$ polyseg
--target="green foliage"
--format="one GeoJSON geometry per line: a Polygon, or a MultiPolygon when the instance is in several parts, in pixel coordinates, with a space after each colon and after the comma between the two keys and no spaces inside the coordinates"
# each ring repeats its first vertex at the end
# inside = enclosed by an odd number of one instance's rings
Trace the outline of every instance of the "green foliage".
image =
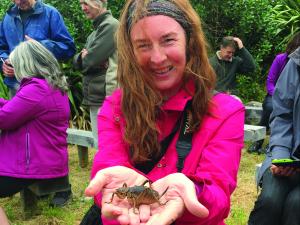
{"type": "Polygon", "coordinates": [[[300,31],[300,0],[283,0],[282,3],[276,5],[272,10],[272,14],[271,16],[272,22],[271,24],[277,28],[276,33],[278,35],[282,34],[285,38],[282,41],[282,43],[287,43],[296,32],[300,31]]]}

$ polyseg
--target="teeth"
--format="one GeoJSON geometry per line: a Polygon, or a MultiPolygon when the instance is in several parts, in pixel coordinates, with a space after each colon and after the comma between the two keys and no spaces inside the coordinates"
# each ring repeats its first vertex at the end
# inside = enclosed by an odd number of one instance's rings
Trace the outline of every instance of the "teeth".
{"type": "Polygon", "coordinates": [[[173,67],[169,67],[161,70],[155,70],[155,73],[160,74],[166,73],[170,71],[172,68],[173,67]]]}

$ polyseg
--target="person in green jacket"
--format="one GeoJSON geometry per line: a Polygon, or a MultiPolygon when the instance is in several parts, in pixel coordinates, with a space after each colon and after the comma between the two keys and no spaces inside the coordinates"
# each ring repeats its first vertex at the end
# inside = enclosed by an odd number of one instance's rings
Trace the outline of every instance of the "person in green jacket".
{"type": "Polygon", "coordinates": [[[255,62],[252,56],[249,52],[244,46],[242,42],[238,37],[227,36],[223,38],[220,46],[220,50],[216,52],[216,54],[209,59],[212,67],[214,68],[217,78],[216,90],[222,92],[226,92],[234,95],[238,95],[236,88],[236,77],[237,73],[242,74],[252,73],[255,69],[255,62]]]}
{"type": "Polygon", "coordinates": [[[74,56],[74,60],[73,62],[75,69],[80,70],[83,75],[83,105],[89,107],[91,124],[94,140],[94,147],[98,149],[98,134],[97,115],[106,96],[110,95],[117,86],[117,78],[116,74],[117,70],[117,56],[114,36],[119,23],[118,20],[113,17],[110,10],[107,10],[107,0],[80,0],[80,4],[83,11],[88,19],[92,20],[93,24],[94,30],[88,37],[85,46],[79,53],[74,56]]]}

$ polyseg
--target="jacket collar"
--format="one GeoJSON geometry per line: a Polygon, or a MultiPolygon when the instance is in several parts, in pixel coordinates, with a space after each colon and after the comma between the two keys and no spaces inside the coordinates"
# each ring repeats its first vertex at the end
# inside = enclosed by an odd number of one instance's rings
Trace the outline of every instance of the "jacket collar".
{"type": "MultiPolygon", "coordinates": [[[[36,2],[33,7],[33,13],[31,14],[41,14],[44,10],[44,5],[42,1],[43,0],[36,0],[36,2]]],[[[19,10],[19,9],[15,4],[13,5],[9,8],[9,9],[7,13],[8,14],[13,17],[16,17],[20,15],[19,10]]]]}
{"type": "Polygon", "coordinates": [[[165,101],[161,107],[162,110],[182,111],[183,111],[186,104],[193,96],[192,95],[194,94],[195,90],[194,82],[191,80],[189,80],[185,85],[185,86],[180,89],[175,95],[171,97],[166,101],[165,101]]]}
{"type": "Polygon", "coordinates": [[[101,14],[93,20],[93,24],[94,28],[96,28],[100,25],[98,24],[101,24],[103,20],[104,21],[107,16],[112,15],[110,10],[106,10],[105,12],[101,14]]]}
{"type": "MultiPolygon", "coordinates": [[[[216,54],[217,58],[222,61],[225,61],[221,58],[220,51],[217,51],[216,54]]],[[[229,61],[228,59],[228,62],[232,62],[232,57],[229,61]]]]}

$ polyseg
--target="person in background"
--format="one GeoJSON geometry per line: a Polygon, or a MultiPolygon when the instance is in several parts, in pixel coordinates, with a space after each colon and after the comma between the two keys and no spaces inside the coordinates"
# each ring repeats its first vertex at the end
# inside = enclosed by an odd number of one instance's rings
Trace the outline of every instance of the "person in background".
{"type": "MultiPolygon", "coordinates": [[[[300,45],[300,32],[297,32],[289,42],[286,47],[285,53],[281,53],[276,56],[271,66],[267,77],[266,84],[267,94],[263,102],[263,110],[261,119],[259,125],[261,126],[265,126],[269,131],[269,121],[271,113],[273,108],[272,103],[272,96],[273,96],[276,83],[284,67],[288,61],[289,59],[288,55],[289,55],[297,49],[300,45]]],[[[248,152],[253,153],[251,152],[256,152],[260,153],[265,152],[265,149],[262,149],[262,144],[263,146],[264,139],[263,139],[256,142],[252,143],[248,149],[248,152]]]]}
{"type": "Polygon", "coordinates": [[[221,92],[225,92],[234,95],[239,95],[236,89],[237,82],[236,79],[237,74],[247,74],[255,71],[255,62],[252,56],[249,52],[244,46],[240,38],[229,36],[223,37],[220,46],[220,50],[216,52],[214,56],[210,57],[210,62],[217,76],[217,81],[216,90],[221,92]]]}
{"type": "MultiPolygon", "coordinates": [[[[214,92],[215,74],[209,63],[204,35],[199,17],[188,0],[128,0],[123,11],[117,36],[119,89],[106,99],[98,116],[99,128],[99,150],[95,156],[92,169],[92,179],[85,192],[87,196],[95,196],[95,204],[101,208],[103,224],[170,224],[176,221],[179,225],[183,224],[200,225],[223,224],[230,210],[230,196],[236,186],[237,173],[243,144],[244,110],[242,103],[227,94],[214,92]],[[129,187],[142,184],[149,179],[151,187],[160,194],[166,192],[160,199],[161,204],[142,204],[135,210],[128,199],[112,198],[114,192],[126,183],[129,187]]],[[[101,220],[99,213],[97,222],[101,220]]]]}
{"type": "MultiPolygon", "coordinates": [[[[45,47],[60,61],[67,60],[73,57],[76,50],[73,39],[70,35],[65,25],[61,14],[53,7],[43,3],[42,0],[13,0],[14,4],[9,8],[0,25],[0,58],[2,59],[0,63],[0,69],[5,76],[4,83],[8,86],[10,98],[14,96],[19,87],[19,83],[16,78],[14,70],[8,58],[10,54],[18,44],[24,41],[33,39],[41,43],[45,47]]],[[[62,206],[69,200],[71,188],[70,185],[70,191],[62,192],[57,192],[54,196],[51,205],[58,206],[62,206]]]]}
{"type": "Polygon", "coordinates": [[[75,68],[81,70],[83,77],[83,104],[89,107],[91,124],[94,140],[94,144],[95,148],[98,148],[98,131],[97,114],[106,96],[110,95],[117,86],[117,80],[116,76],[117,66],[117,56],[114,35],[117,29],[119,23],[117,19],[114,18],[109,10],[107,10],[107,0],[80,0],[81,7],[87,18],[93,21],[94,31],[88,36],[86,44],[80,53],[76,54],[73,61],[75,68]]]}
{"type": "Polygon", "coordinates": [[[295,51],[288,56],[289,60],[282,72],[276,84],[272,99],[273,109],[270,119],[270,128],[271,132],[270,139],[270,143],[266,153],[266,157],[259,171],[258,180],[261,186],[261,192],[256,201],[254,207],[249,216],[249,225],[296,225],[300,223],[300,214],[298,213],[300,209],[300,176],[299,169],[292,167],[288,167],[276,166],[272,164],[272,159],[300,159],[300,137],[299,133],[300,127],[300,72],[300,46],[295,51]]]}
{"type": "Polygon", "coordinates": [[[72,58],[76,51],[73,39],[72,38],[67,30],[62,17],[58,11],[53,7],[43,3],[41,0],[13,0],[14,4],[7,11],[0,25],[0,58],[2,59],[0,62],[0,69],[5,77],[3,82],[8,86],[10,97],[14,96],[19,86],[19,84],[15,77],[14,70],[8,59],[9,55],[20,42],[31,39],[37,40],[53,53],[58,60],[66,60],[72,58]]]}
{"type": "MultiPolygon", "coordinates": [[[[61,72],[57,61],[51,52],[50,52],[40,43],[34,40],[30,40],[21,43],[10,53],[9,60],[13,67],[15,76],[20,83],[20,87],[16,94],[11,100],[6,100],[0,97],[0,128],[1,132],[0,137],[0,198],[9,197],[19,192],[30,185],[43,179],[60,178],[68,178],[68,172],[67,130],[69,123],[70,110],[68,96],[66,92],[68,88],[66,78],[61,72]]],[[[71,187],[70,190],[63,193],[67,194],[67,201],[71,196],[71,187]]]]}

